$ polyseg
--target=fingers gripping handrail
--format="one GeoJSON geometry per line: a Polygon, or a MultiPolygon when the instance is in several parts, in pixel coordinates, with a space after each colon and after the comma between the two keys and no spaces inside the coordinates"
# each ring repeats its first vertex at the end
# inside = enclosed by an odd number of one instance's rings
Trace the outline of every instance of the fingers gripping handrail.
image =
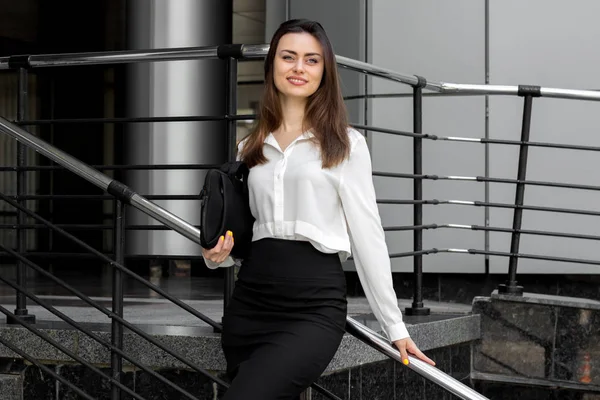
{"type": "Polygon", "coordinates": [[[40,139],[2,117],[0,117],[0,132],[4,133],[31,148],[105,191],[110,192],[110,189],[116,185],[125,190],[127,194],[126,198],[121,199],[141,211],[198,244],[200,243],[200,230],[175,215],[151,202],[131,190],[124,185],[113,179],[101,173],[82,162],[59,149],[40,139]]]}
{"type": "MultiPolygon", "coordinates": [[[[467,400],[489,400],[489,399],[457,380],[438,369],[416,358],[409,355],[409,368],[425,378],[438,385],[462,399],[467,400]]],[[[387,356],[397,361],[401,362],[401,357],[399,351],[389,343],[387,339],[350,317],[346,318],[346,330],[351,334],[368,345],[387,356]]]]}

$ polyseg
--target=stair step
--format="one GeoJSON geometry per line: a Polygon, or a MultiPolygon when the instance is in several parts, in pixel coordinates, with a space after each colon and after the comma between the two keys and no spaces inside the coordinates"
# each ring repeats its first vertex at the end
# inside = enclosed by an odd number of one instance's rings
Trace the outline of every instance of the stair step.
{"type": "Polygon", "coordinates": [[[4,374],[0,374],[0,399],[5,400],[22,400],[22,377],[19,375],[4,374]]]}

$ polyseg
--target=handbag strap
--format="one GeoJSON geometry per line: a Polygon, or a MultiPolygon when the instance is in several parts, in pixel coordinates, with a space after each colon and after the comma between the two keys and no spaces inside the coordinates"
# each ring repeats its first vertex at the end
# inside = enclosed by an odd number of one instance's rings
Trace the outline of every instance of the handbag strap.
{"type": "Polygon", "coordinates": [[[249,169],[245,163],[241,161],[231,161],[233,162],[228,162],[221,165],[220,170],[222,171],[231,177],[241,180],[243,187],[244,195],[247,196],[249,195],[248,183],[249,169]]]}
{"type": "Polygon", "coordinates": [[[246,178],[249,173],[249,168],[244,162],[240,161],[232,161],[234,162],[229,162],[222,164],[220,169],[225,173],[231,176],[237,177],[241,177],[246,178]]]}

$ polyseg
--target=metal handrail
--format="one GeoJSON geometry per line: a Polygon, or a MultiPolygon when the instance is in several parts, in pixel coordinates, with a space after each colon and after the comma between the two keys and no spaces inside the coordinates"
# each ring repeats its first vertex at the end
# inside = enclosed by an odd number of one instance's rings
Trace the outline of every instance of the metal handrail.
{"type": "MultiPolygon", "coordinates": [[[[435,367],[428,364],[410,355],[408,367],[420,375],[438,385],[462,399],[469,400],[489,400],[489,399],[457,380],[435,367]]],[[[392,346],[387,339],[348,316],[346,328],[348,332],[363,342],[392,359],[401,362],[401,356],[399,350],[392,346]]]]}
{"type": "MultiPolygon", "coordinates": [[[[220,50],[230,46],[189,47],[142,50],[129,50],[117,51],[32,55],[25,55],[0,57],[0,70],[8,70],[13,68],[17,65],[33,68],[114,64],[121,63],[154,62],[180,60],[214,59],[220,57],[220,50]]],[[[348,69],[413,86],[423,84],[423,88],[444,94],[487,95],[519,95],[522,87],[518,85],[462,84],[429,80],[414,74],[409,74],[391,70],[353,59],[336,55],[336,60],[339,66],[348,69]]],[[[600,101],[600,92],[591,90],[580,90],[556,88],[539,87],[540,97],[600,101]]],[[[251,45],[241,44],[240,46],[241,60],[251,60],[264,58],[268,52],[270,46],[266,44],[251,45]]]]}

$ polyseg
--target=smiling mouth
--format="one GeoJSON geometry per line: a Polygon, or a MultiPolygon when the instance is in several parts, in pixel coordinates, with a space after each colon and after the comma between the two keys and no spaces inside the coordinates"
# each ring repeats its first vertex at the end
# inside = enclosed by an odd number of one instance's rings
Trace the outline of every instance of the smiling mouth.
{"type": "Polygon", "coordinates": [[[295,85],[303,85],[307,83],[307,81],[302,79],[290,77],[286,79],[291,83],[295,85]]]}

